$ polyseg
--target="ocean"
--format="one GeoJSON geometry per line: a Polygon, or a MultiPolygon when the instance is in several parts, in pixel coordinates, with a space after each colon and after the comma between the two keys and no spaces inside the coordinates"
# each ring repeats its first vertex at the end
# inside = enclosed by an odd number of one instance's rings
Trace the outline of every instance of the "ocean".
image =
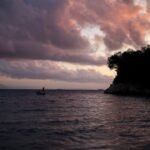
{"type": "Polygon", "coordinates": [[[0,90],[0,150],[133,150],[150,150],[150,98],[134,97],[128,97],[109,95],[103,94],[103,91],[67,90],[51,90],[47,91],[47,95],[43,96],[36,95],[36,90],[0,90]]]}

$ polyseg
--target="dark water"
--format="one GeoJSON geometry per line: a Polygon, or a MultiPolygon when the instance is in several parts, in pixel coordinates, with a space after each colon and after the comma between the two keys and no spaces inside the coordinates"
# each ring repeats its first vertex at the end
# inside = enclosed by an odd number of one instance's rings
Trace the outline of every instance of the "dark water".
{"type": "Polygon", "coordinates": [[[47,96],[36,96],[35,91],[29,90],[12,91],[5,90],[7,91],[0,91],[0,150],[47,150],[97,150],[101,149],[108,150],[128,150],[136,149],[143,150],[141,149],[150,150],[150,98],[122,97],[109,95],[105,95],[99,91],[48,91],[47,96]]]}

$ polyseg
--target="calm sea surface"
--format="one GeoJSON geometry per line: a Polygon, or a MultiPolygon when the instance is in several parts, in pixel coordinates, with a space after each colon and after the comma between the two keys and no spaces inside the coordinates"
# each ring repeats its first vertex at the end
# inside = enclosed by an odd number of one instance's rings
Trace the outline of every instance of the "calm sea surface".
{"type": "Polygon", "coordinates": [[[0,93],[0,150],[72,150],[131,150],[129,149],[150,150],[150,98],[130,97],[126,97],[107,95],[100,91],[48,91],[47,96],[38,96],[34,90],[1,90],[0,93]]]}

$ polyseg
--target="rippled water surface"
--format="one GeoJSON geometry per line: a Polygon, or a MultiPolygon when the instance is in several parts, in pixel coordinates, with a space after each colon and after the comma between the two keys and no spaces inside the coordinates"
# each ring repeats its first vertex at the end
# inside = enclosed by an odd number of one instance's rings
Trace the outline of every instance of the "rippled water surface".
{"type": "Polygon", "coordinates": [[[150,98],[130,97],[126,97],[107,95],[100,91],[48,91],[47,96],[37,96],[35,90],[2,90],[0,93],[0,150],[47,150],[97,150],[101,149],[110,150],[121,150],[136,149],[143,150],[141,149],[150,150],[150,98]]]}

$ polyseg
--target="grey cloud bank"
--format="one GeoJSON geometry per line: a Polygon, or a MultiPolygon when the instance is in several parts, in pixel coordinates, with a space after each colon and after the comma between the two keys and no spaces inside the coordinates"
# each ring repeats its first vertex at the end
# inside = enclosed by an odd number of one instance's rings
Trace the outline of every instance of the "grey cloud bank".
{"type": "Polygon", "coordinates": [[[86,70],[82,69],[72,70],[60,67],[61,66],[50,64],[46,64],[48,63],[42,62],[40,63],[36,61],[22,62],[22,63],[15,61],[9,61],[1,60],[0,63],[0,75],[3,76],[20,79],[43,79],[41,80],[47,79],[51,79],[63,81],[72,82],[72,81],[75,82],[85,83],[83,82],[92,83],[99,83],[97,82],[103,83],[107,81],[108,83],[113,79],[110,77],[102,75],[94,70],[90,69],[86,70]]]}

